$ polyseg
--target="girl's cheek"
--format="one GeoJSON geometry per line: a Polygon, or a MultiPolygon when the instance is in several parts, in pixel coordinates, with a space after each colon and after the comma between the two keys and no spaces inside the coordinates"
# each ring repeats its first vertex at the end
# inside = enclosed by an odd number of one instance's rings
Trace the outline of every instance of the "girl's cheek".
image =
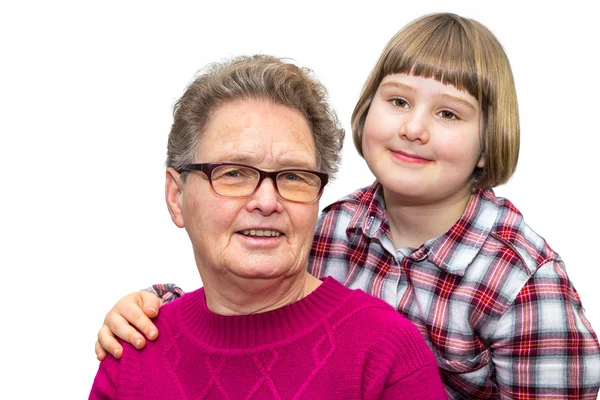
{"type": "Polygon", "coordinates": [[[370,142],[377,138],[380,134],[381,129],[383,120],[379,116],[375,115],[370,111],[367,117],[363,131],[363,136],[362,140],[363,144],[370,142]]]}
{"type": "Polygon", "coordinates": [[[363,151],[368,150],[373,141],[373,133],[371,129],[368,129],[366,125],[365,124],[365,128],[363,131],[362,141],[362,145],[363,151]]]}

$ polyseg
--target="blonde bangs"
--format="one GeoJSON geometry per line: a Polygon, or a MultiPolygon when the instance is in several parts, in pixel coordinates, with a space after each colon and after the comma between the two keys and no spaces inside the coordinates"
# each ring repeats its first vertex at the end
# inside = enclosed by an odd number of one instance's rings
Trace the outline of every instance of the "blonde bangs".
{"type": "Polygon", "coordinates": [[[459,89],[467,92],[479,100],[482,94],[479,83],[480,79],[472,42],[466,33],[464,27],[455,20],[439,20],[439,24],[416,24],[401,32],[390,41],[391,45],[386,56],[383,60],[381,72],[383,77],[397,73],[404,73],[425,78],[432,78],[444,84],[449,84],[459,89]]]}

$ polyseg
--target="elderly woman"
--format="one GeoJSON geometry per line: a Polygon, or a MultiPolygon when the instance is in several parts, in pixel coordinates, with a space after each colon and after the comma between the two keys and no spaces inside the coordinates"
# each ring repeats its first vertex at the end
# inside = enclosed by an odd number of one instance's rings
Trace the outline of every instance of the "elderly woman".
{"type": "Polygon", "coordinates": [[[142,353],[127,345],[120,360],[109,357],[102,361],[89,398],[298,399],[446,399],[434,358],[417,329],[387,304],[360,291],[351,291],[330,277],[320,281],[306,272],[307,259],[319,209],[318,200],[330,176],[336,171],[344,135],[327,103],[324,88],[305,71],[271,56],[241,57],[215,66],[198,76],[175,106],[174,121],[169,138],[166,178],[166,202],[174,224],[187,230],[204,287],[162,307],[155,323],[162,334],[142,353]]]}

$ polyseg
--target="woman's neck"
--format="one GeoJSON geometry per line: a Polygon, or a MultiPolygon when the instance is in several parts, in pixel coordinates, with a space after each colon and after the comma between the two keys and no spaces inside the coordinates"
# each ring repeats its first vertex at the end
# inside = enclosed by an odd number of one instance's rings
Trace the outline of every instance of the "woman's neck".
{"type": "Polygon", "coordinates": [[[400,198],[389,192],[384,187],[384,196],[386,207],[386,212],[395,248],[418,248],[424,243],[445,233],[461,218],[472,195],[472,191],[469,189],[441,201],[425,204],[416,202],[412,203],[400,198]]]}
{"type": "Polygon", "coordinates": [[[244,315],[262,313],[278,309],[304,298],[317,288],[323,282],[304,271],[298,276],[270,280],[260,279],[242,279],[230,276],[220,279],[215,279],[201,276],[204,286],[207,307],[215,314],[230,316],[235,315],[244,315]]]}

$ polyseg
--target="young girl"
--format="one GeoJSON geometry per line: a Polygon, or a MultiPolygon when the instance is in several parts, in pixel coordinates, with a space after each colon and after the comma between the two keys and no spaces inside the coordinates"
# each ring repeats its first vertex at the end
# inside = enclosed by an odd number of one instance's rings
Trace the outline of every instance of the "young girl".
{"type": "MultiPolygon", "coordinates": [[[[367,80],[352,116],[353,142],[377,179],[371,186],[359,190],[325,208],[317,226],[307,271],[318,277],[331,276],[351,288],[359,288],[388,302],[417,325],[436,356],[449,398],[516,398],[595,399],[600,385],[600,350],[596,335],[584,315],[580,299],[568,277],[562,259],[524,221],[522,215],[508,200],[496,197],[492,188],[508,181],[516,169],[519,147],[519,122],[515,88],[509,62],[498,40],[481,23],[451,14],[433,14],[415,20],[391,38],[367,80]]],[[[158,333],[144,314],[155,316],[159,301],[146,293],[127,296],[108,314],[98,342],[118,356],[121,350],[112,332],[142,348],[145,340],[127,324],[127,319],[153,339],[158,333]]],[[[175,298],[181,291],[172,287],[157,285],[154,293],[175,298]]],[[[97,345],[98,358],[104,358],[104,351],[97,345]]]]}

